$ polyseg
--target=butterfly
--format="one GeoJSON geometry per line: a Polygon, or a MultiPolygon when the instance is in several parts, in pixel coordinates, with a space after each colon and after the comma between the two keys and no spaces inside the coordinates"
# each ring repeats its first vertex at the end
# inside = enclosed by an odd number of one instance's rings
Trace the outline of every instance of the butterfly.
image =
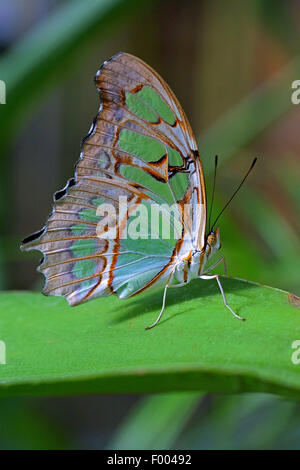
{"type": "MultiPolygon", "coordinates": [[[[217,280],[225,305],[236,318],[243,319],[233,311],[227,302],[218,274],[208,274],[215,266],[226,260],[222,257],[208,267],[211,259],[221,246],[219,229],[207,222],[205,184],[201,161],[195,137],[183,109],[167,84],[152,68],[138,58],[127,53],[118,53],[102,65],[95,77],[96,86],[100,94],[100,107],[88,134],[82,142],[80,158],[75,167],[75,176],[69,180],[63,189],[55,193],[53,211],[43,229],[24,239],[20,249],[27,250],[40,250],[44,256],[38,269],[46,277],[43,294],[64,296],[72,307],[97,297],[115,294],[122,298],[127,298],[154,287],[164,287],[162,308],[155,322],[145,329],[153,328],[159,321],[165,308],[167,289],[184,286],[195,278],[217,280]]],[[[216,177],[217,158],[214,165],[216,177]]]]}

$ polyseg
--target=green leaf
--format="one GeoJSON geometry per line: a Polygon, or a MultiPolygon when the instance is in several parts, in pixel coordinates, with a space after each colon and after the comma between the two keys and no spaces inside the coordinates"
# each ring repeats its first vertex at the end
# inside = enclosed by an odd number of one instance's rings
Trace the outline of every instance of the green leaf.
{"type": "Polygon", "coordinates": [[[116,297],[102,298],[75,308],[69,307],[63,298],[47,298],[38,293],[10,292],[0,294],[0,339],[6,343],[6,365],[0,365],[0,395],[31,394],[38,395],[92,393],[136,393],[192,390],[237,392],[246,391],[268,392],[300,397],[300,383],[299,366],[292,363],[292,343],[300,338],[300,318],[299,299],[287,292],[235,279],[223,278],[222,283],[229,303],[236,312],[248,320],[244,322],[237,321],[225,307],[215,281],[195,280],[184,288],[172,289],[168,292],[166,312],[160,324],[152,330],[145,332],[144,327],[153,322],[161,308],[162,292],[151,292],[126,300],[121,300],[116,297]]]}
{"type": "Polygon", "coordinates": [[[175,441],[197,405],[203,394],[187,392],[185,393],[180,393],[164,394],[146,398],[137,405],[126,420],[119,428],[115,437],[108,445],[108,449],[168,449],[172,448],[175,441]],[[144,432],[145,428],[145,423],[152,423],[147,428],[147,432],[144,432]]]}

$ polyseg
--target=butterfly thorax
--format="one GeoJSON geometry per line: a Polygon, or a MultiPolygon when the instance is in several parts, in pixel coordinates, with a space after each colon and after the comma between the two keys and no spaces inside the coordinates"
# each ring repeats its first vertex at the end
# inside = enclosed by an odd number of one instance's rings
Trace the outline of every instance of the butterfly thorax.
{"type": "Polygon", "coordinates": [[[183,282],[187,283],[193,279],[198,277],[206,271],[208,266],[207,265],[210,260],[221,246],[220,239],[220,233],[218,228],[216,231],[209,234],[206,238],[204,248],[201,250],[192,248],[189,252],[184,253],[181,249],[177,256],[177,262],[176,267],[174,273],[174,280],[183,283],[183,282]]]}

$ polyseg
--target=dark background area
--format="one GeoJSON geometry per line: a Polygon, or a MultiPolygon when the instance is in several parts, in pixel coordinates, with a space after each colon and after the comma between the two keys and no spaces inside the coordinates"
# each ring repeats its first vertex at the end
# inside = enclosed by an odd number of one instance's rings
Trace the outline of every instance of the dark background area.
{"type": "MultiPolygon", "coordinates": [[[[99,98],[92,79],[102,62],[121,50],[137,55],[158,71],[171,87],[182,104],[197,137],[209,194],[211,190],[213,160],[217,152],[220,160],[215,213],[227,200],[255,156],[260,157],[257,167],[220,223],[222,246],[230,275],[259,282],[300,294],[299,273],[299,204],[300,106],[291,103],[292,81],[300,78],[299,32],[300,28],[300,9],[298,0],[230,0],[226,2],[205,0],[130,1],[100,1],[109,10],[104,19],[95,18],[85,29],[76,35],[74,29],[81,29],[80,17],[71,34],[72,15],[78,8],[79,1],[23,0],[3,0],[0,4],[0,78],[7,81],[7,105],[1,105],[0,194],[0,288],[40,290],[44,281],[35,269],[39,259],[39,253],[20,253],[18,248],[22,237],[41,228],[51,210],[53,193],[64,186],[73,173],[79,154],[81,139],[86,135],[99,106],[99,98]]],[[[167,396],[163,396],[161,403],[152,401],[152,397],[118,396],[96,396],[90,397],[0,399],[0,448],[97,448],[121,446],[125,431],[142,412],[143,407],[153,407],[153,416],[158,415],[167,396]]],[[[158,449],[165,441],[172,448],[300,448],[299,404],[263,395],[227,396],[207,396],[196,399],[194,406],[167,442],[148,422],[141,430],[136,424],[135,441],[125,443],[132,448],[142,445],[158,449]]],[[[176,406],[169,419],[176,421],[176,406]]]]}

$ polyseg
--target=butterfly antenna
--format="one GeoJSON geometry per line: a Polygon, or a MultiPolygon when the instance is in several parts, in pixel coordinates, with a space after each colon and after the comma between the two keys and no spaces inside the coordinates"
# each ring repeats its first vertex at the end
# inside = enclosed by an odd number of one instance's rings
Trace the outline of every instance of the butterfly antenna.
{"type": "Polygon", "coordinates": [[[216,179],[217,169],[218,161],[218,157],[216,154],[215,159],[214,176],[213,183],[213,187],[211,200],[209,216],[209,221],[208,225],[209,229],[209,234],[210,232],[211,218],[213,205],[215,192],[216,179]]]}
{"type": "Polygon", "coordinates": [[[257,157],[255,157],[249,169],[246,173],[243,179],[229,200],[225,205],[215,220],[212,226],[211,227],[210,231],[212,231],[216,223],[222,214],[231,202],[242,186],[250,173],[252,170],[257,161],[257,157]]]}

